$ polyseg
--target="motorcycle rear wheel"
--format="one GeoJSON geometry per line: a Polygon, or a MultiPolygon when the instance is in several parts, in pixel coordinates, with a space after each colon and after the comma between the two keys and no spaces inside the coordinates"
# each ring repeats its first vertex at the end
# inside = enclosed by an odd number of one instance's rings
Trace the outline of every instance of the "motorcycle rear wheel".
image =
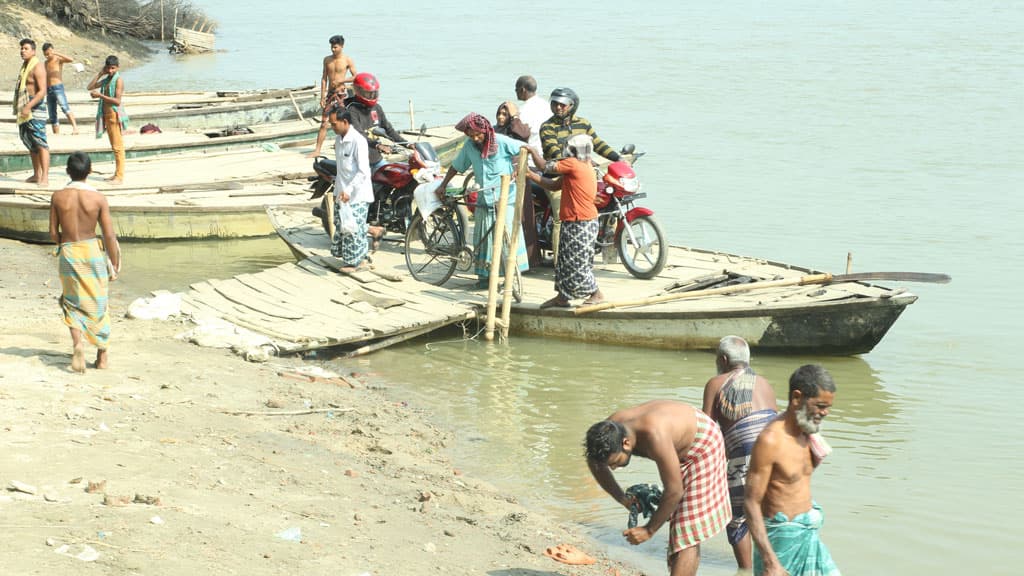
{"type": "Polygon", "coordinates": [[[639,216],[631,222],[627,222],[618,235],[617,248],[619,257],[628,272],[639,279],[649,279],[658,275],[664,267],[667,261],[669,247],[657,222],[652,216],[639,216]],[[639,245],[635,245],[630,241],[629,230],[639,245]]]}
{"type": "Polygon", "coordinates": [[[425,222],[421,214],[417,213],[410,222],[405,238],[405,258],[408,269],[416,280],[439,286],[448,281],[454,273],[464,246],[464,230],[455,214],[449,210],[439,210],[429,216],[431,222],[425,222]]]}

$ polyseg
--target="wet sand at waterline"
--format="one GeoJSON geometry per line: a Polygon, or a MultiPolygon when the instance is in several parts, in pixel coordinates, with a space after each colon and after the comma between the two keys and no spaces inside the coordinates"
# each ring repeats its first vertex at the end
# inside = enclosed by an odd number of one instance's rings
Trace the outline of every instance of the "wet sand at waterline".
{"type": "Polygon", "coordinates": [[[546,547],[570,542],[600,558],[599,569],[635,573],[600,556],[600,548],[579,534],[519,504],[516,497],[462,474],[449,460],[455,436],[393,396],[356,363],[340,380],[311,381],[289,371],[302,363],[297,359],[279,359],[267,364],[249,364],[226,350],[202,348],[174,339],[188,327],[181,323],[125,319],[126,302],[112,285],[111,369],[72,374],[70,337],[61,320],[57,298],[61,292],[50,248],[0,239],[0,289],[0,408],[4,412],[0,481],[6,487],[13,482],[34,494],[9,490],[0,494],[6,545],[0,553],[4,573],[150,574],[421,574],[431,572],[462,574],[594,573],[595,567],[576,568],[558,564],[543,555],[546,547]],[[293,415],[271,415],[278,412],[312,412],[293,415]]]}

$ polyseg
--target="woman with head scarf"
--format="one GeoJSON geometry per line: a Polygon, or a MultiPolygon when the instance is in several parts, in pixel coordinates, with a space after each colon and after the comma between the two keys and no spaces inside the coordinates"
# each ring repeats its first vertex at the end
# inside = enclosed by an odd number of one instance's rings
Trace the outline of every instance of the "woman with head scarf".
{"type": "MultiPolygon", "coordinates": [[[[496,208],[500,195],[501,175],[514,175],[515,161],[523,145],[502,134],[496,134],[492,125],[485,117],[471,112],[456,125],[456,129],[464,133],[468,138],[460,149],[438,189],[441,194],[455,175],[472,168],[477,182],[481,186],[474,215],[474,267],[478,279],[476,289],[487,288],[493,248],[491,235],[496,216],[496,208]]],[[[522,234],[517,234],[516,258],[519,269],[523,272],[529,268],[522,234]]],[[[517,191],[514,177],[510,184],[508,200],[510,206],[514,205],[517,191]]],[[[513,209],[506,210],[506,227],[511,232],[513,224],[513,209]]]]}
{"type": "MultiPolygon", "coordinates": [[[[496,114],[495,132],[525,143],[529,141],[530,133],[530,127],[521,121],[517,105],[511,101],[506,101],[499,105],[496,114]]],[[[529,265],[533,268],[541,263],[541,256],[537,246],[537,225],[533,201],[532,186],[527,186],[521,212],[521,222],[529,265]]]]}

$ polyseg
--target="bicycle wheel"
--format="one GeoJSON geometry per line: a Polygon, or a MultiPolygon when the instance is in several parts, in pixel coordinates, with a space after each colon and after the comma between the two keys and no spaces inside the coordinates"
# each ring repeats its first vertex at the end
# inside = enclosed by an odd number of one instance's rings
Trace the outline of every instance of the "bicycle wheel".
{"type": "MultiPolygon", "coordinates": [[[[516,303],[521,303],[523,298],[522,275],[517,262],[514,268],[512,283],[512,292],[513,298],[516,303]]],[[[515,249],[511,247],[511,239],[507,230],[503,235],[503,254],[515,254],[515,249]]]]}
{"type": "Polygon", "coordinates": [[[446,208],[437,211],[429,216],[429,221],[425,222],[420,214],[416,214],[410,223],[405,238],[405,261],[412,275],[416,280],[439,286],[445,283],[453,274],[464,244],[462,230],[459,226],[458,220],[450,209],[446,208]]]}

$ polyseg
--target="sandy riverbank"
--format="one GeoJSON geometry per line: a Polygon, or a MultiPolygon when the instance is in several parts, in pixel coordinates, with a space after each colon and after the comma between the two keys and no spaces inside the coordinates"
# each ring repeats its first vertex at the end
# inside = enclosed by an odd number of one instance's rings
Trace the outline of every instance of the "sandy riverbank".
{"type": "Polygon", "coordinates": [[[118,55],[122,68],[130,68],[139,64],[146,58],[146,50],[139,42],[111,37],[105,40],[84,37],[63,26],[54,23],[42,15],[12,3],[0,2],[0,86],[12,86],[17,77],[22,61],[19,50],[19,43],[22,38],[30,38],[36,41],[38,54],[42,58],[42,45],[46,42],[52,43],[57,51],[70,57],[86,66],[84,72],[76,72],[73,66],[65,65],[63,79],[68,89],[84,89],[101,67],[106,57],[111,54],[118,55]]]}
{"type": "Polygon", "coordinates": [[[20,482],[36,488],[35,495],[6,490],[0,496],[6,545],[0,551],[0,563],[7,574],[428,574],[598,574],[631,573],[603,558],[594,566],[571,568],[544,557],[543,549],[565,541],[599,553],[575,531],[518,505],[514,497],[459,473],[447,457],[454,437],[439,424],[393,400],[370,373],[346,375],[356,388],[337,382],[310,382],[287,373],[301,362],[284,358],[268,364],[250,364],[226,351],[196,347],[173,338],[186,327],[173,323],[124,319],[127,303],[112,289],[113,333],[110,370],[88,370],[84,376],[69,372],[70,338],[60,320],[55,262],[47,248],[0,239],[0,292],[0,406],[5,417],[0,436],[0,483],[20,482]],[[331,409],[332,411],[290,416],[227,414],[232,411],[271,412],[331,409]],[[59,553],[79,554],[87,545],[100,556],[88,562],[59,553]],[[159,498],[159,505],[127,502],[140,499],[159,498]],[[94,493],[85,490],[93,482],[106,484],[94,493]]]}

